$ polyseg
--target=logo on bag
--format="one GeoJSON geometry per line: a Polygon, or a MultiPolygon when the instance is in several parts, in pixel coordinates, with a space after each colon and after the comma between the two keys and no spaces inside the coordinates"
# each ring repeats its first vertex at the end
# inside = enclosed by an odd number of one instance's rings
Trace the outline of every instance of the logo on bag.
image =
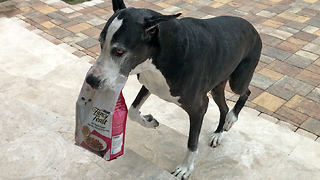
{"type": "Polygon", "coordinates": [[[99,109],[97,107],[93,107],[92,109],[94,117],[93,120],[94,121],[98,122],[105,125],[108,121],[107,119],[110,114],[111,113],[105,110],[99,109]]]}

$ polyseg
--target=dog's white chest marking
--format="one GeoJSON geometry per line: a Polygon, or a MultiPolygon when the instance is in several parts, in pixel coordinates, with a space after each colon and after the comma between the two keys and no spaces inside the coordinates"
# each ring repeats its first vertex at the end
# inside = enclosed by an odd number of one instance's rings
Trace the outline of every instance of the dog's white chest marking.
{"type": "Polygon", "coordinates": [[[143,63],[139,65],[134,69],[132,70],[131,74],[136,74],[140,73],[139,80],[139,82],[145,86],[151,93],[159,97],[164,100],[169,101],[167,102],[172,102],[180,106],[180,104],[178,101],[180,97],[174,97],[171,95],[169,86],[166,81],[166,80],[160,71],[152,64],[152,60],[148,59],[143,63]]]}

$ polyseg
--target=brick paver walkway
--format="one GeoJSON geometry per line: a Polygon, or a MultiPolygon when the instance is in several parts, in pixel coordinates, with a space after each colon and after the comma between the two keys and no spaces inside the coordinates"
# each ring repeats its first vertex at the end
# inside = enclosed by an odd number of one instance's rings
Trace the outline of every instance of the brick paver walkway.
{"type": "MultiPolygon", "coordinates": [[[[182,12],[184,17],[208,18],[223,15],[230,15],[242,17],[253,23],[263,39],[263,45],[262,57],[254,76],[251,87],[252,94],[246,105],[266,114],[273,116],[275,123],[282,124],[289,121],[291,129],[320,142],[320,44],[320,2],[316,0],[201,0],[125,0],[127,6],[149,8],[167,14],[182,12]]],[[[107,20],[112,14],[111,0],[94,0],[75,5],[70,5],[58,0],[10,0],[0,3],[0,17],[9,17],[28,29],[69,51],[75,55],[92,63],[99,54],[100,48],[97,39],[107,20]]],[[[227,89],[227,98],[234,101],[238,98],[227,89]]]]}

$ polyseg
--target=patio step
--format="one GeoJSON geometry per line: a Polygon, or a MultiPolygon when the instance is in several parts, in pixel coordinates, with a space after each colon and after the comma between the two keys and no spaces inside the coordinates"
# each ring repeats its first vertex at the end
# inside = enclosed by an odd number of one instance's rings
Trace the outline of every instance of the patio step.
{"type": "MultiPolygon", "coordinates": [[[[1,126],[0,145],[0,179],[18,179],[24,177],[35,179],[51,178],[76,179],[158,179],[162,180],[172,179],[170,173],[183,157],[186,151],[187,137],[189,125],[188,118],[185,112],[175,105],[163,101],[152,95],[141,109],[142,113],[151,113],[161,124],[157,129],[147,129],[134,122],[128,120],[126,132],[126,154],[115,161],[108,162],[73,144],[74,126],[74,107],[84,76],[90,65],[71,54],[16,24],[9,19],[0,18],[0,61],[2,65],[0,69],[0,97],[2,110],[0,122],[1,126]]],[[[256,111],[246,108],[241,112],[239,120],[229,132],[225,133],[225,138],[220,146],[214,149],[207,146],[210,134],[217,124],[218,109],[211,100],[208,111],[205,117],[202,132],[200,136],[199,151],[195,164],[195,169],[189,179],[195,180],[220,179],[316,179],[320,176],[319,150],[320,144],[261,118],[256,111]]],[[[131,104],[141,86],[133,75],[128,81],[123,91],[128,106],[131,104]]]]}

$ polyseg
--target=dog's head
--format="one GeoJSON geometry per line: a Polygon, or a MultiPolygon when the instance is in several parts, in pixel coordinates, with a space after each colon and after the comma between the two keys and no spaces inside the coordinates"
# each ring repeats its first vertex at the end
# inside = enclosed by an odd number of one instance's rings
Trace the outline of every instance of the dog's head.
{"type": "Polygon", "coordinates": [[[102,90],[113,87],[117,82],[118,77],[122,75],[128,77],[130,73],[133,74],[139,73],[143,68],[137,67],[144,62],[151,62],[149,61],[159,30],[158,25],[163,21],[167,21],[177,17],[181,14],[173,15],[163,15],[152,10],[144,9],[126,8],[123,0],[112,0],[114,13],[107,22],[99,37],[101,48],[101,53],[100,55],[86,77],[86,81],[92,88],[102,90]]]}

